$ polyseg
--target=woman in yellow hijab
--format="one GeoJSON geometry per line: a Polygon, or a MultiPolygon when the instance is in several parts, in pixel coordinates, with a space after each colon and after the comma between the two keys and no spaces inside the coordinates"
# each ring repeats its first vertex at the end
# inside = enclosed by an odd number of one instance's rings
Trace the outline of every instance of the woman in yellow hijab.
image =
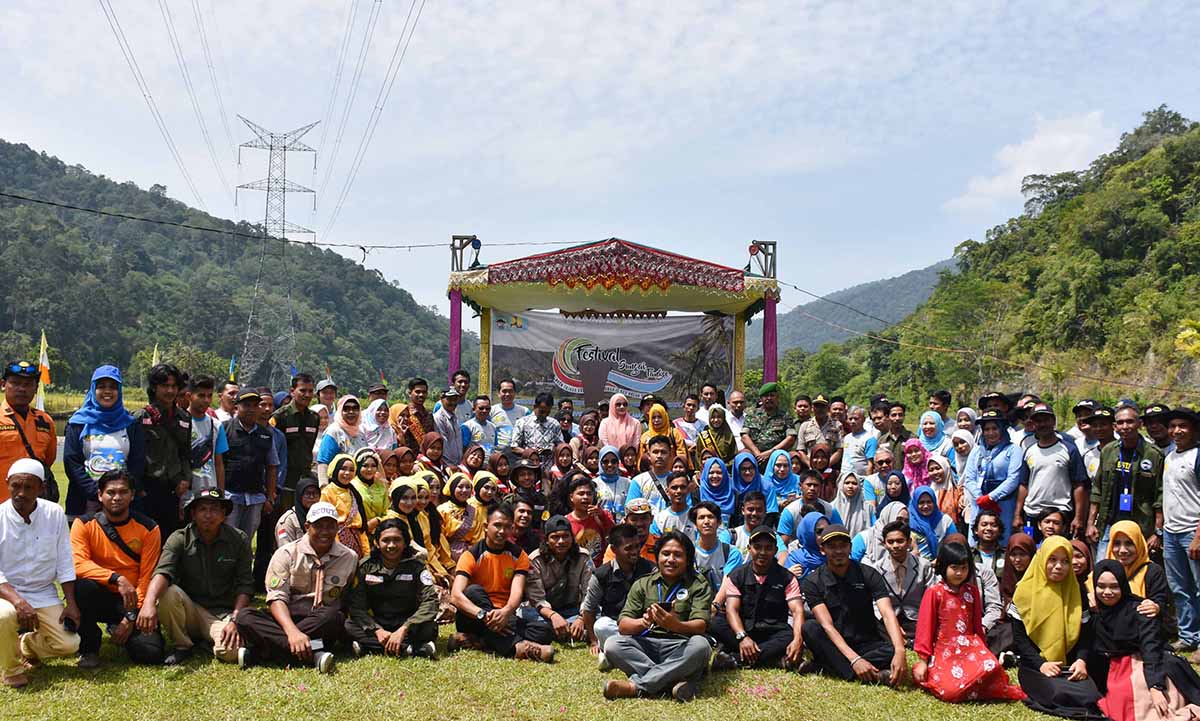
{"type": "Polygon", "coordinates": [[[688,471],[693,470],[694,463],[682,432],[672,424],[668,413],[665,407],[660,404],[653,404],[647,413],[647,425],[649,429],[641,437],[639,447],[639,458],[638,463],[640,467],[648,452],[648,441],[657,436],[665,436],[671,440],[671,457],[682,456],[686,460],[688,471]]]}
{"type": "Polygon", "coordinates": [[[352,483],[357,477],[357,464],[352,456],[345,454],[338,454],[328,464],[328,475],[329,483],[322,489],[321,500],[331,503],[338,511],[338,541],[355,551],[360,558],[370,554],[370,545],[366,531],[367,515],[363,498],[352,483]]]}
{"type": "Polygon", "coordinates": [[[1060,536],[1051,536],[1044,541],[1015,590],[1009,612],[1014,634],[1014,647],[1020,658],[1019,681],[1028,698],[1026,704],[1039,712],[1069,718],[1104,717],[1097,705],[1101,696],[1094,682],[1088,678],[1086,659],[1090,644],[1090,635],[1082,631],[1088,619],[1072,567],[1073,550],[1068,540],[1060,536]]]}
{"type": "Polygon", "coordinates": [[[456,471],[448,477],[443,490],[443,495],[446,499],[437,509],[441,516],[443,534],[449,542],[451,559],[456,563],[461,554],[480,539],[486,522],[485,513],[472,503],[475,493],[472,481],[466,474],[460,471],[456,471]]]}
{"type": "Polygon", "coordinates": [[[1148,547],[1140,526],[1132,520],[1125,520],[1114,523],[1110,528],[1108,545],[1105,558],[1117,560],[1124,567],[1132,593],[1144,599],[1138,606],[1138,612],[1153,619],[1166,606],[1169,590],[1165,572],[1162,568],[1150,561],[1148,547]]]}

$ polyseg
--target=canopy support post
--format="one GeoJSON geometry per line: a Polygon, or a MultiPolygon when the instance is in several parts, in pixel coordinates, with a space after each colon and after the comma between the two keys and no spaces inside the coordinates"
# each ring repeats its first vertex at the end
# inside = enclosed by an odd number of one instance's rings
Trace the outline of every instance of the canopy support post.
{"type": "Polygon", "coordinates": [[[778,380],[777,349],[777,305],[780,297],[775,293],[767,293],[764,298],[763,341],[763,382],[774,382],[778,380]]]}

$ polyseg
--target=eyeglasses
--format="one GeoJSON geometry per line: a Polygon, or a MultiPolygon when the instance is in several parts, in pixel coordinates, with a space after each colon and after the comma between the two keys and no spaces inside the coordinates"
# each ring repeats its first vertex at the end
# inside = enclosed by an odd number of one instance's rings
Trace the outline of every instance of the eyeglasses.
{"type": "Polygon", "coordinates": [[[622,402],[618,402],[614,405],[617,407],[627,407],[628,403],[622,402]]]}
{"type": "Polygon", "coordinates": [[[37,366],[25,361],[20,361],[9,364],[5,369],[5,375],[13,375],[33,377],[39,375],[39,370],[37,366]]]}

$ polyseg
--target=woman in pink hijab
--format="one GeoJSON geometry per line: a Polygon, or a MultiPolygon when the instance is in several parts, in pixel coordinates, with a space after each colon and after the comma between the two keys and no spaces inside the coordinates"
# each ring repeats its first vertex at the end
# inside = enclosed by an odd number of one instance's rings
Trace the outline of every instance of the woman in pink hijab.
{"type": "Polygon", "coordinates": [[[928,462],[931,456],[918,438],[911,438],[903,444],[904,463],[903,470],[904,475],[908,482],[910,492],[930,484],[928,476],[928,462]]]}
{"type": "Polygon", "coordinates": [[[624,394],[614,393],[609,401],[609,414],[601,423],[599,429],[599,440],[602,445],[610,445],[621,448],[627,445],[637,445],[641,435],[641,425],[628,411],[628,399],[624,394]]]}

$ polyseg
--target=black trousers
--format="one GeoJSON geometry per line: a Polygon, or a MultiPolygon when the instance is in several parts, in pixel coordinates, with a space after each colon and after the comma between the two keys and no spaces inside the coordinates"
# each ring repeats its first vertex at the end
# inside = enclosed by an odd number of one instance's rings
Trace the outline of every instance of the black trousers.
{"type": "Polygon", "coordinates": [[[139,499],[142,511],[153,519],[159,526],[164,543],[171,533],[183,526],[181,513],[180,498],[171,489],[150,487],[146,489],[146,495],[139,499]]]}
{"type": "MultiPolygon", "coordinates": [[[[248,609],[239,613],[236,621],[239,634],[245,646],[252,649],[261,660],[288,663],[296,660],[291,653],[286,633],[267,609],[248,609]]],[[[331,651],[334,645],[343,637],[345,617],[340,604],[315,608],[307,600],[289,604],[289,612],[298,629],[311,639],[321,639],[327,651],[331,651]]]]}
{"type": "MultiPolygon", "coordinates": [[[[359,642],[365,652],[381,654],[385,652],[384,646],[378,641],[374,630],[367,630],[350,620],[345,621],[345,633],[350,640],[359,642]]],[[[406,643],[415,646],[432,641],[436,641],[438,633],[437,625],[435,621],[410,625],[406,637],[406,643]]],[[[407,621],[407,619],[391,624],[375,621],[386,631],[393,632],[407,621]]]]}
{"type": "MultiPolygon", "coordinates": [[[[121,595],[112,591],[106,586],[89,579],[78,579],[75,584],[75,594],[81,617],[79,626],[80,654],[99,653],[102,641],[100,623],[119,624],[126,613],[121,595]]],[[[137,664],[160,665],[165,657],[165,642],[160,632],[145,634],[134,628],[123,646],[130,660],[137,664]]]]}
{"type": "MultiPolygon", "coordinates": [[[[777,667],[786,653],[787,646],[792,642],[793,630],[785,625],[782,629],[773,630],[756,628],[747,632],[748,636],[759,646],[760,653],[754,667],[760,668],[777,667]]],[[[710,633],[720,644],[725,652],[740,660],[740,645],[724,613],[715,616],[710,626],[710,633]]]]}
{"type": "MultiPolygon", "coordinates": [[[[515,655],[515,647],[518,642],[525,640],[541,644],[550,644],[554,638],[553,627],[534,610],[529,608],[518,608],[508,626],[503,633],[498,633],[487,627],[485,623],[460,611],[456,615],[456,629],[460,632],[480,637],[488,650],[500,656],[511,657],[515,655]]],[[[486,591],[479,584],[471,584],[466,589],[463,594],[477,606],[487,612],[495,608],[486,591]]]]}
{"type": "MultiPolygon", "coordinates": [[[[803,623],[802,634],[805,645],[809,648],[819,668],[848,681],[856,679],[856,675],[848,660],[829,638],[819,621],[810,618],[803,623]]],[[[855,652],[880,670],[888,669],[895,654],[895,648],[889,639],[882,638],[877,640],[855,642],[851,645],[855,652]]]]}
{"type": "Polygon", "coordinates": [[[277,495],[271,514],[262,516],[254,541],[255,547],[255,553],[253,561],[253,574],[256,592],[265,593],[265,579],[270,561],[276,549],[275,526],[284,511],[293,507],[294,491],[281,490],[277,495]]]}

